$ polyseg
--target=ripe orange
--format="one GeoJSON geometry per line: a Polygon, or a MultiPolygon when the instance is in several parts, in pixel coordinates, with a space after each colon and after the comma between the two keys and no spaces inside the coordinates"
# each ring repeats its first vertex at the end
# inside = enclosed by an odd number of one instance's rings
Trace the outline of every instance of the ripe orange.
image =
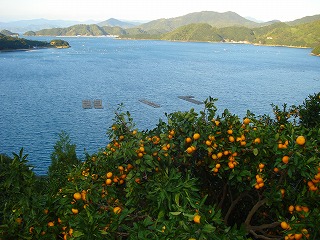
{"type": "Polygon", "coordinates": [[[218,163],[218,165],[217,163],[215,167],[218,169],[221,167],[221,164],[218,163]]]}
{"type": "Polygon", "coordinates": [[[230,142],[234,142],[235,140],[236,139],[232,136],[228,136],[230,137],[228,138],[230,142]]]}
{"type": "Polygon", "coordinates": [[[47,225],[49,226],[47,227],[53,227],[54,225],[54,223],[50,221],[50,223],[49,221],[47,225]]]}
{"type": "Polygon", "coordinates": [[[107,178],[111,178],[113,174],[112,172],[108,172],[106,175],[107,178]]]}
{"type": "Polygon", "coordinates": [[[266,166],[262,163],[260,163],[259,166],[260,169],[262,169],[266,166]]]}
{"type": "Polygon", "coordinates": [[[232,169],[236,166],[231,162],[228,162],[228,165],[230,169],[232,169]]]}
{"type": "Polygon", "coordinates": [[[296,140],[296,143],[299,145],[304,145],[306,141],[305,137],[303,136],[298,136],[296,140]]]}
{"type": "Polygon", "coordinates": [[[280,223],[281,228],[285,230],[289,228],[288,222],[287,224],[284,220],[282,223],[281,221],[281,225],[280,223]]]}
{"type": "Polygon", "coordinates": [[[243,121],[244,124],[247,125],[252,121],[248,118],[245,118],[243,121]]]}
{"type": "Polygon", "coordinates": [[[199,215],[195,215],[193,219],[194,222],[200,224],[200,222],[201,216],[199,215]]]}
{"type": "Polygon", "coordinates": [[[290,205],[288,209],[291,214],[294,210],[296,208],[292,205],[290,205]]]}
{"type": "Polygon", "coordinates": [[[119,207],[115,207],[113,210],[113,211],[115,214],[119,214],[121,212],[121,208],[119,207]]]}
{"type": "Polygon", "coordinates": [[[256,182],[259,184],[264,182],[263,178],[260,177],[256,179],[256,182]]]}
{"type": "Polygon", "coordinates": [[[287,156],[283,156],[282,161],[283,163],[288,164],[289,160],[289,157],[287,156]]]}
{"type": "Polygon", "coordinates": [[[228,132],[227,133],[230,135],[234,132],[232,131],[234,130],[230,129],[226,131],[228,132]]]}
{"type": "Polygon", "coordinates": [[[193,136],[194,141],[195,140],[198,140],[200,138],[200,134],[199,133],[195,133],[193,136]]]}
{"type": "Polygon", "coordinates": [[[81,193],[77,192],[76,193],[75,192],[73,196],[75,200],[80,200],[81,198],[81,193]]]}
{"type": "Polygon", "coordinates": [[[73,214],[78,214],[79,210],[78,209],[72,208],[71,210],[73,214]]]}
{"type": "Polygon", "coordinates": [[[186,143],[191,143],[192,141],[193,140],[189,137],[188,137],[185,139],[186,143]]]}
{"type": "Polygon", "coordinates": [[[294,239],[297,240],[298,240],[302,239],[303,235],[302,233],[298,233],[294,234],[294,239]]]}
{"type": "Polygon", "coordinates": [[[210,140],[206,140],[205,144],[208,146],[211,146],[212,142],[210,140]]]}
{"type": "Polygon", "coordinates": [[[261,143],[261,139],[259,138],[255,138],[254,143],[256,144],[260,144],[261,143]]]}
{"type": "Polygon", "coordinates": [[[105,182],[106,184],[107,185],[111,185],[112,183],[112,181],[109,177],[108,180],[107,178],[105,182]]]}
{"type": "Polygon", "coordinates": [[[188,154],[191,154],[193,152],[193,148],[192,147],[188,147],[186,151],[187,151],[188,154]]]}

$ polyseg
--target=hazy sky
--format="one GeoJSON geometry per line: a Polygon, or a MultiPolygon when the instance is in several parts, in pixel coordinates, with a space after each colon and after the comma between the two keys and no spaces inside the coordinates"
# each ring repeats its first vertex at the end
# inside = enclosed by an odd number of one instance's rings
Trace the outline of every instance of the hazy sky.
{"type": "Polygon", "coordinates": [[[7,21],[31,19],[42,18],[50,19],[77,20],[83,21],[91,19],[96,20],[106,20],[110,18],[114,18],[126,20],[151,20],[181,16],[189,13],[201,11],[212,11],[221,12],[232,11],[237,13],[244,17],[252,17],[256,19],[265,21],[277,19],[283,21],[288,21],[307,16],[320,14],[320,0],[0,0],[0,21],[7,21]]]}

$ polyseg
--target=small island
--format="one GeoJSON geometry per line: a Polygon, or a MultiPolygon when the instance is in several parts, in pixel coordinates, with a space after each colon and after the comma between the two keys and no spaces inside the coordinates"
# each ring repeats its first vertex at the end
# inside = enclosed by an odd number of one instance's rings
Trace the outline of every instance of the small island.
{"type": "Polygon", "coordinates": [[[0,51],[21,50],[26,50],[40,48],[68,48],[70,47],[69,43],[65,41],[60,39],[56,39],[49,42],[43,41],[28,40],[28,39],[10,36],[7,36],[1,33],[0,34],[0,51]]]}

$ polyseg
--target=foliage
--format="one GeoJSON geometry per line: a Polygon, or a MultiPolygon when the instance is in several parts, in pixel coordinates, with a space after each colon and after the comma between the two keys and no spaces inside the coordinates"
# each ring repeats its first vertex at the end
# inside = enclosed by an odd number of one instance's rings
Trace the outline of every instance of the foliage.
{"type": "Polygon", "coordinates": [[[316,46],[312,51],[312,54],[320,56],[320,45],[316,46]]]}
{"type": "Polygon", "coordinates": [[[46,42],[41,41],[37,41],[27,40],[28,39],[14,37],[6,36],[2,34],[0,34],[0,50],[22,49],[29,49],[35,47],[47,47],[50,45],[46,42]]]}
{"type": "Polygon", "coordinates": [[[305,126],[307,128],[315,128],[320,126],[320,93],[316,93],[318,94],[311,95],[304,101],[302,105],[298,106],[297,110],[298,110],[301,125],[305,126]]]}
{"type": "MultiPolygon", "coordinates": [[[[31,213],[17,216],[11,212],[11,219],[21,218],[22,222],[15,225],[14,232],[7,227],[0,228],[0,238],[11,239],[6,236],[31,239],[190,239],[319,239],[320,235],[319,207],[320,155],[319,151],[320,131],[318,127],[306,126],[295,120],[296,112],[284,105],[283,109],[273,105],[275,119],[268,116],[256,116],[248,110],[246,117],[242,119],[226,110],[220,115],[216,114],[215,99],[209,98],[205,101],[204,110],[198,113],[192,109],[187,112],[175,112],[167,115],[167,122],[162,121],[153,129],[145,131],[137,131],[129,112],[125,112],[121,105],[116,112],[113,124],[108,131],[110,142],[105,148],[90,156],[88,155],[83,163],[75,165],[66,177],[67,181],[62,184],[55,181],[57,191],[34,198],[41,199],[41,205],[35,204],[31,213]]],[[[2,226],[11,226],[12,222],[5,218],[2,226]]],[[[62,141],[62,145],[70,144],[69,139],[62,141]]],[[[22,195],[23,201],[30,201],[22,195]]],[[[12,199],[14,205],[17,199],[12,199]]]]}
{"type": "Polygon", "coordinates": [[[70,47],[69,43],[66,41],[60,39],[57,39],[50,41],[50,45],[52,46],[59,47],[57,48],[61,47],[66,48],[70,47]]]}
{"type": "MultiPolygon", "coordinates": [[[[59,135],[59,139],[56,143],[54,147],[54,151],[51,155],[51,164],[48,170],[48,179],[50,183],[50,186],[54,187],[59,186],[63,186],[67,179],[67,175],[71,170],[75,166],[79,165],[81,161],[77,158],[76,151],[76,145],[71,143],[70,137],[67,133],[62,131],[59,135]]],[[[52,189],[49,190],[54,192],[58,190],[58,188],[52,189]]]]}

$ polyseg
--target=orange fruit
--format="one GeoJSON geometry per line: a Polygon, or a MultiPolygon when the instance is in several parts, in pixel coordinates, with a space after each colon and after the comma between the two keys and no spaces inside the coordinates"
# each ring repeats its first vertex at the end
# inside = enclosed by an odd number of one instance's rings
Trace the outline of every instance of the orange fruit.
{"type": "Polygon", "coordinates": [[[221,164],[218,163],[218,165],[217,163],[215,167],[218,169],[221,167],[221,164]]]}
{"type": "Polygon", "coordinates": [[[211,146],[212,142],[210,140],[206,140],[205,144],[208,146],[211,146]]]}
{"type": "Polygon", "coordinates": [[[260,177],[256,179],[256,182],[259,184],[264,182],[263,178],[260,177]]]}
{"type": "Polygon", "coordinates": [[[107,185],[111,185],[112,183],[112,181],[109,177],[108,180],[107,178],[105,182],[106,184],[107,185]]]}
{"type": "Polygon", "coordinates": [[[48,224],[48,227],[53,227],[54,225],[54,223],[52,222],[48,222],[47,226],[48,224]]]}
{"type": "Polygon", "coordinates": [[[234,132],[232,131],[234,130],[230,129],[226,131],[228,132],[227,133],[230,135],[234,132]]]}
{"type": "Polygon", "coordinates": [[[243,121],[244,124],[247,125],[252,121],[248,118],[245,118],[243,121]]]}
{"type": "Polygon", "coordinates": [[[200,222],[201,216],[199,215],[195,215],[193,219],[194,222],[200,224],[200,222]]]}
{"type": "Polygon", "coordinates": [[[78,214],[79,210],[78,209],[72,208],[71,210],[73,214],[78,214]]]}
{"type": "Polygon", "coordinates": [[[111,178],[113,174],[112,172],[108,172],[106,175],[107,178],[111,178]]]}
{"type": "Polygon", "coordinates": [[[195,133],[193,136],[194,141],[195,140],[198,140],[200,138],[200,134],[199,133],[195,133]]]}
{"type": "Polygon", "coordinates": [[[234,142],[235,140],[236,139],[232,136],[228,136],[230,137],[228,138],[230,142],[234,142]]]}
{"type": "Polygon", "coordinates": [[[282,161],[283,163],[288,164],[289,160],[289,157],[287,156],[283,156],[282,161]]]}
{"type": "Polygon", "coordinates": [[[73,196],[75,200],[80,200],[81,198],[81,193],[77,192],[76,193],[75,192],[73,196]]]}
{"type": "Polygon", "coordinates": [[[115,214],[119,214],[121,212],[121,208],[119,207],[115,207],[113,210],[113,211],[115,214]]]}
{"type": "Polygon", "coordinates": [[[261,143],[261,139],[259,138],[255,138],[254,143],[256,144],[260,144],[261,143]]]}
{"type": "Polygon", "coordinates": [[[192,141],[193,140],[189,137],[188,137],[185,139],[186,143],[191,143],[192,141]]]}
{"type": "Polygon", "coordinates": [[[287,222],[283,221],[283,223],[282,221],[280,225],[281,227],[281,228],[285,230],[289,228],[289,226],[287,222]]]}
{"type": "Polygon", "coordinates": [[[262,163],[260,163],[259,166],[260,169],[262,169],[266,166],[262,163]]]}
{"type": "Polygon", "coordinates": [[[224,153],[220,152],[218,154],[217,152],[217,157],[220,158],[224,155],[222,154],[224,153]]]}
{"type": "Polygon", "coordinates": [[[188,147],[186,151],[187,151],[188,154],[191,154],[193,152],[193,148],[192,147],[188,147]]]}
{"type": "Polygon", "coordinates": [[[302,239],[303,235],[302,233],[297,233],[295,234],[294,235],[294,239],[298,240],[302,239]]]}
{"type": "Polygon", "coordinates": [[[275,174],[276,173],[280,171],[279,170],[276,166],[274,169],[275,174]]]}
{"type": "Polygon", "coordinates": [[[228,165],[230,169],[232,169],[236,166],[231,162],[229,162],[228,165]]]}
{"type": "Polygon", "coordinates": [[[288,209],[291,214],[294,210],[296,208],[292,205],[290,205],[288,209]]]}
{"type": "Polygon", "coordinates": [[[304,145],[306,141],[305,137],[303,136],[298,136],[296,140],[296,143],[299,145],[304,145]]]}

